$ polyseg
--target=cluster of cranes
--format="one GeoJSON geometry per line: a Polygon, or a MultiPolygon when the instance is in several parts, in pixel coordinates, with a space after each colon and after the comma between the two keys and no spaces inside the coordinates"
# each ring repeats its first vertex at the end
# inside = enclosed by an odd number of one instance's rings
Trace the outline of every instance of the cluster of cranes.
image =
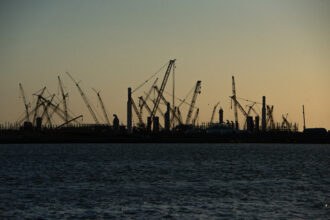
{"type": "MultiPolygon", "coordinates": [[[[238,115],[238,108],[246,120],[245,119],[244,128],[245,130],[247,127],[247,117],[251,117],[252,113],[254,114],[255,118],[255,124],[259,129],[259,122],[260,116],[258,112],[256,111],[255,106],[258,104],[263,104],[258,102],[245,99],[242,100],[249,102],[250,104],[246,106],[248,110],[245,110],[238,100],[236,93],[235,79],[233,75],[232,78],[232,96],[230,96],[233,105],[234,111],[235,128],[239,130],[238,115]]],[[[291,131],[293,130],[297,132],[298,128],[296,123],[293,124],[288,121],[288,113],[284,115],[282,115],[282,122],[280,123],[275,124],[273,114],[274,110],[274,106],[272,105],[265,105],[265,129],[270,130],[282,130],[291,131]]]]}
{"type": "MultiPolygon", "coordinates": [[[[17,124],[21,124],[24,122],[24,126],[29,126],[36,127],[39,119],[40,122],[46,120],[45,125],[52,127],[60,128],[67,125],[73,123],[78,124],[82,124],[77,120],[84,117],[83,115],[73,116],[70,112],[68,108],[68,93],[64,89],[64,85],[59,75],[58,78],[58,82],[61,94],[61,98],[56,97],[56,95],[48,92],[51,96],[48,96],[44,93],[48,90],[44,87],[32,95],[37,96],[37,100],[33,108],[31,108],[31,104],[27,101],[25,93],[23,87],[21,83],[19,83],[20,93],[24,103],[25,111],[24,117],[18,120],[17,124]],[[53,121],[53,116],[56,115],[63,121],[60,125],[55,125],[53,121]],[[55,102],[55,98],[60,101],[55,102]]],[[[76,86],[85,104],[93,118],[96,124],[100,124],[95,112],[92,107],[87,97],[77,81],[70,75],[67,71],[66,73],[76,86]]],[[[100,95],[100,92],[93,88],[93,90],[96,94],[102,110],[104,116],[105,124],[110,125],[110,121],[102,99],[100,95]]]]}
{"type": "MultiPolygon", "coordinates": [[[[199,79],[194,86],[182,100],[174,96],[174,82],[175,58],[167,63],[162,67],[167,67],[162,81],[160,87],[157,86],[158,78],[155,77],[159,71],[132,91],[129,87],[128,106],[128,116],[127,127],[132,126],[132,109],[138,121],[136,124],[139,128],[150,128],[155,118],[159,115],[164,118],[164,127],[160,123],[158,127],[168,129],[171,125],[174,129],[176,126],[189,125],[195,126],[199,116],[199,109],[196,105],[197,98],[201,91],[201,82],[199,79]],[[154,77],[155,79],[149,89],[142,96],[138,96],[138,106],[131,95],[138,90],[154,77]],[[165,89],[171,73],[173,71],[173,93],[169,94],[165,89]],[[180,110],[183,104],[189,105],[185,121],[183,118],[180,110]],[[165,92],[172,96],[172,105],[165,97],[165,92]],[[165,112],[161,107],[161,102],[167,108],[165,112]],[[147,112],[147,117],[142,117],[145,109],[147,112]],[[180,100],[176,106],[175,103],[176,99],[180,100]],[[190,102],[185,101],[191,96],[190,102]],[[152,98],[152,93],[155,96],[152,98]]],[[[18,124],[26,123],[30,123],[32,127],[36,126],[38,121],[45,121],[44,125],[59,128],[73,123],[78,124],[82,124],[77,120],[84,117],[81,115],[75,116],[68,110],[68,94],[64,89],[63,83],[59,75],[58,82],[61,94],[60,99],[54,94],[45,95],[46,91],[46,87],[33,94],[37,99],[33,109],[27,100],[21,82],[19,85],[21,95],[23,99],[25,110],[25,116],[18,120],[18,124]],[[59,125],[54,125],[52,117],[56,114],[63,122],[59,125]]],[[[242,100],[249,102],[245,109],[238,99],[236,92],[235,80],[233,75],[232,80],[232,87],[231,106],[234,110],[234,122],[232,122],[234,128],[239,130],[238,111],[241,112],[245,120],[244,129],[247,129],[247,119],[253,115],[255,116],[255,126],[259,126],[259,114],[255,107],[261,103],[254,101],[243,99],[242,100]]],[[[104,103],[101,97],[100,92],[93,88],[102,110],[104,123],[100,123],[100,121],[92,107],[89,100],[80,86],[78,82],[74,79],[70,73],[66,72],[66,75],[70,78],[77,88],[91,116],[96,124],[100,124],[111,125],[104,103]]],[[[279,128],[289,130],[298,128],[294,125],[288,121],[288,114],[282,116],[282,123],[276,127],[273,115],[274,109],[274,105],[267,105],[263,111],[266,117],[263,116],[268,130],[272,130],[279,128]]],[[[214,123],[215,114],[221,102],[217,102],[214,106],[209,123],[214,123]]]]}
{"type": "MultiPolygon", "coordinates": [[[[137,126],[143,128],[150,127],[153,121],[157,114],[164,118],[164,127],[160,123],[159,126],[160,128],[167,127],[171,124],[174,129],[175,125],[191,124],[195,126],[199,113],[199,108],[195,107],[197,98],[201,91],[201,81],[197,81],[194,87],[191,102],[188,104],[186,100],[190,94],[187,95],[183,100],[179,98],[180,102],[176,107],[174,104],[175,99],[174,94],[169,94],[173,96],[173,101],[171,106],[170,102],[164,96],[166,86],[171,73],[172,71],[174,76],[175,63],[176,59],[169,61],[165,73],[164,77],[159,88],[157,85],[158,78],[156,78],[147,92],[144,92],[144,96],[138,96],[138,106],[135,102],[129,93],[129,100],[128,105],[131,106],[134,112],[137,117],[138,121],[137,126]],[[181,105],[185,103],[189,105],[188,113],[184,122],[180,109],[181,105]],[[144,109],[149,113],[146,121],[143,117],[143,113],[144,109]],[[164,104],[167,108],[166,112],[160,108],[160,103],[164,104]],[[155,95],[154,99],[150,98],[153,91],[155,95]],[[166,120],[168,120],[168,125],[166,126],[166,120]],[[149,103],[151,102],[152,108],[149,103]]],[[[133,93],[143,86],[138,86],[132,93],[133,93]]],[[[146,82],[151,79],[150,77],[146,82]]]]}

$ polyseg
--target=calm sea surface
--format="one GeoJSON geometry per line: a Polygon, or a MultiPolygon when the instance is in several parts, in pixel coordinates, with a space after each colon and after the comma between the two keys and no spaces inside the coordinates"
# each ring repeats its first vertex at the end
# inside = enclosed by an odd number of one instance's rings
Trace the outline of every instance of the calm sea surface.
{"type": "Polygon", "coordinates": [[[0,219],[150,219],[154,218],[187,219],[330,219],[330,145],[257,144],[30,144],[0,145],[0,219]]]}

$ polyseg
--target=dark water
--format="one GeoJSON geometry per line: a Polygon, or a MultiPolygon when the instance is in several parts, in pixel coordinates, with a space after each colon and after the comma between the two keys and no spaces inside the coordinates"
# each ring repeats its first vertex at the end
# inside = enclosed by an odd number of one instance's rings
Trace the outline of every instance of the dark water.
{"type": "Polygon", "coordinates": [[[0,219],[150,219],[154,218],[191,219],[330,219],[330,145],[300,145],[252,144],[55,144],[51,145],[0,145],[0,219]]]}

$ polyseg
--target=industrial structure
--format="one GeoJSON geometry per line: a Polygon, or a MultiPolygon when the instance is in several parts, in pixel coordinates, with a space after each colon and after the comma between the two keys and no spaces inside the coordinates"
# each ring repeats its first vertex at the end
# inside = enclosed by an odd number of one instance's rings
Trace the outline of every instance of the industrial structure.
{"type": "MultiPolygon", "coordinates": [[[[36,98],[36,102],[32,104],[29,103],[25,92],[21,83],[19,83],[19,88],[20,94],[23,100],[24,112],[23,116],[15,123],[20,131],[32,132],[53,131],[64,131],[68,130],[81,132],[85,130],[90,132],[102,129],[102,133],[115,136],[122,135],[175,135],[179,134],[190,135],[213,135],[221,137],[224,135],[252,135],[272,133],[298,133],[298,124],[290,122],[288,113],[283,114],[279,121],[276,122],[274,116],[274,105],[266,104],[266,96],[261,96],[261,102],[248,100],[237,96],[237,90],[234,76],[232,76],[232,94],[230,97],[234,121],[225,118],[224,111],[219,102],[214,105],[211,112],[209,121],[205,122],[199,122],[200,109],[198,105],[198,97],[202,89],[201,85],[202,81],[198,79],[192,88],[184,98],[179,98],[175,96],[175,77],[174,73],[176,60],[173,59],[168,62],[158,71],[133,90],[130,86],[127,91],[127,112],[126,125],[120,124],[118,116],[114,114],[113,122],[111,123],[107,112],[105,103],[100,94],[100,91],[93,88],[99,105],[104,117],[97,117],[97,113],[85,92],[68,71],[66,74],[69,78],[73,82],[79,93],[94,122],[93,124],[88,124],[82,123],[83,114],[74,115],[70,110],[68,100],[69,95],[64,86],[61,77],[58,75],[58,83],[60,91],[60,98],[49,92],[45,86],[32,95],[36,98]],[[172,93],[169,93],[167,87],[169,78],[171,74],[173,78],[172,93]],[[163,68],[165,71],[159,86],[157,85],[159,77],[157,75],[162,73],[163,68]],[[150,80],[153,83],[144,91],[140,91],[147,85],[150,80]],[[183,105],[187,106],[186,113],[181,113],[183,105]],[[239,117],[244,119],[240,124],[239,117]],[[170,103],[168,97],[172,98],[170,103]],[[244,127],[239,125],[244,123],[244,127]],[[218,108],[218,117],[216,114],[218,108]]],[[[305,122],[305,110],[303,105],[303,127],[306,131],[305,122]]]]}

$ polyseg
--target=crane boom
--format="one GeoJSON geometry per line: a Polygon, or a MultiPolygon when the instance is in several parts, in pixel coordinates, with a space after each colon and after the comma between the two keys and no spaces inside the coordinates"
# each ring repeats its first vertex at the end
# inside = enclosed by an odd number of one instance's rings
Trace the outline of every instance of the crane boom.
{"type": "MultiPolygon", "coordinates": [[[[155,86],[158,80],[158,78],[156,78],[154,82],[146,95],[145,100],[148,100],[150,96],[154,86],[155,86]]],[[[139,106],[140,108],[140,113],[142,117],[142,113],[144,105],[143,103],[139,106]]]]}
{"type": "Polygon", "coordinates": [[[99,101],[104,115],[104,117],[108,125],[110,125],[110,121],[107,114],[104,104],[104,103],[100,95],[100,90],[98,93],[93,87],[93,89],[97,95],[99,101]]]}
{"type": "Polygon", "coordinates": [[[197,97],[197,95],[201,93],[201,81],[199,81],[201,80],[197,81],[194,92],[191,102],[187,116],[186,120],[186,124],[189,124],[192,114],[196,101],[197,97]]]}
{"type": "Polygon", "coordinates": [[[236,103],[236,105],[243,114],[245,117],[245,118],[249,116],[247,113],[238,101],[237,101],[235,98],[234,103],[236,103]]]}
{"type": "MultiPolygon", "coordinates": [[[[141,97],[137,97],[142,101],[143,104],[144,102],[144,105],[148,112],[151,114],[151,110],[147,103],[145,101],[142,96],[141,97]]],[[[160,126],[159,124],[160,128],[162,128],[161,124],[160,126]]],[[[163,116],[164,118],[164,115],[163,116]]]]}
{"type": "Polygon", "coordinates": [[[63,84],[60,78],[60,76],[58,76],[58,79],[60,88],[63,101],[64,110],[65,114],[65,121],[67,124],[68,120],[68,113],[66,99],[68,96],[68,94],[64,92],[63,84]]]}
{"type": "Polygon", "coordinates": [[[167,81],[168,80],[171,69],[173,66],[175,62],[175,58],[174,60],[170,60],[165,74],[159,91],[160,91],[160,92],[157,97],[155,101],[155,103],[153,109],[150,114],[150,117],[153,118],[155,116],[157,108],[158,108],[161,97],[162,93],[163,94],[167,81]]]}
{"type": "Polygon", "coordinates": [[[194,116],[192,122],[193,127],[194,126],[198,117],[199,113],[199,108],[197,108],[197,109],[194,116]]]}
{"type": "Polygon", "coordinates": [[[24,91],[21,83],[19,83],[20,90],[23,100],[25,108],[26,117],[26,121],[30,121],[29,116],[29,104],[28,104],[25,96],[25,92],[24,91]]]}
{"type": "Polygon", "coordinates": [[[52,126],[51,118],[49,112],[48,113],[48,108],[50,104],[55,96],[55,95],[56,94],[52,95],[50,102],[48,103],[43,102],[42,104],[44,108],[44,111],[42,115],[41,114],[41,118],[44,118],[45,116],[46,115],[49,125],[52,126]]]}
{"type": "Polygon", "coordinates": [[[220,103],[221,102],[217,102],[213,109],[211,117],[210,123],[213,123],[215,112],[217,107],[220,103]]]}
{"type": "Polygon", "coordinates": [[[66,125],[71,122],[83,117],[83,115],[80,115],[76,117],[60,125],[55,128],[58,129],[66,125]]]}
{"type": "MultiPolygon", "coordinates": [[[[141,96],[142,99],[141,99],[140,99],[142,103],[142,107],[143,106],[147,103],[145,102],[149,100],[146,99],[143,99],[143,97],[141,96]]],[[[163,111],[159,108],[157,110],[164,118],[165,116],[165,115],[163,111]]],[[[148,99],[154,103],[155,103],[155,100],[153,100],[149,97],[148,99]]]]}
{"type": "Polygon", "coordinates": [[[88,100],[86,96],[83,91],[79,85],[74,79],[67,71],[66,73],[71,79],[75,84],[79,91],[81,96],[87,107],[94,120],[96,124],[99,124],[99,122],[97,118],[95,113],[90,105],[88,100]]]}
{"type": "Polygon", "coordinates": [[[138,118],[139,122],[139,124],[143,126],[144,124],[142,118],[142,116],[139,111],[133,99],[131,99],[132,106],[138,118]]]}
{"type": "Polygon", "coordinates": [[[34,125],[34,123],[35,123],[38,112],[38,110],[40,106],[40,104],[41,98],[46,88],[47,87],[44,87],[39,94],[34,94],[38,97],[35,110],[32,124],[34,125]]]}

